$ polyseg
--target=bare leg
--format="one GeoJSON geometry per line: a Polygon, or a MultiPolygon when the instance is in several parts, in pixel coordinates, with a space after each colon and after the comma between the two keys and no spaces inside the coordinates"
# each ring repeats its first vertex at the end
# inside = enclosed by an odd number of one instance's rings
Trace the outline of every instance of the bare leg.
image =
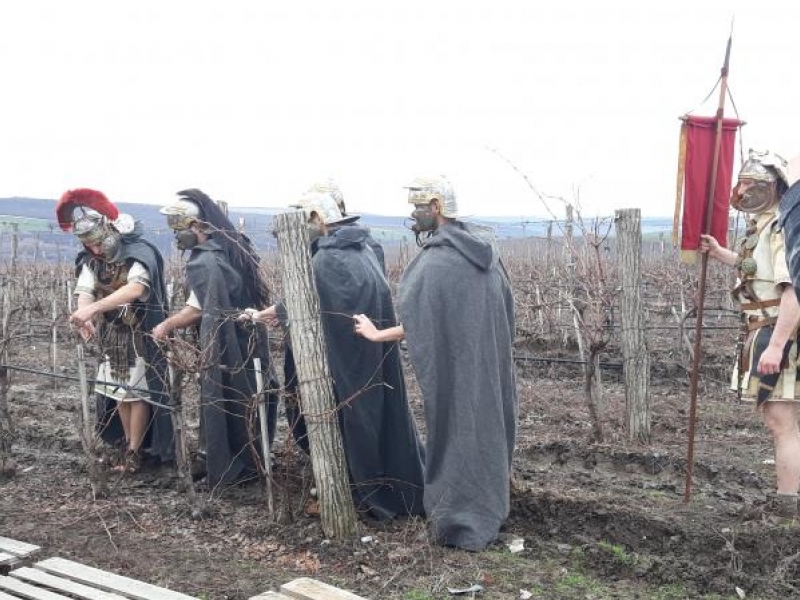
{"type": "Polygon", "coordinates": [[[117,402],[117,408],[119,417],[124,431],[126,447],[130,445],[131,437],[131,404],[127,402],[117,402]]]}
{"type": "Polygon", "coordinates": [[[150,415],[150,407],[145,401],[134,401],[127,403],[130,407],[130,426],[129,449],[132,451],[138,451],[141,447],[148,423],[150,415]]]}
{"type": "Polygon", "coordinates": [[[800,487],[800,432],[797,421],[797,408],[794,402],[768,401],[762,406],[762,417],[773,438],[775,453],[775,460],[777,480],[777,493],[782,494],[797,494],[800,487]]]}

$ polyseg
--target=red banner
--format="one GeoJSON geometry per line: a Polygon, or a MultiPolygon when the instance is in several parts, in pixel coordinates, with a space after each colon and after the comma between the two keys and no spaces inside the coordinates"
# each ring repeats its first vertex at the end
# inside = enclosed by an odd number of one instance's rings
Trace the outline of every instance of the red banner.
{"type": "MultiPolygon", "coordinates": [[[[700,236],[704,228],[710,184],[716,133],[716,117],[687,116],[684,121],[681,133],[681,147],[679,163],[679,187],[678,192],[680,196],[680,182],[684,181],[683,192],[683,207],[681,223],[681,245],[682,255],[686,262],[694,262],[695,251],[699,248],[700,236]]],[[[741,122],[735,119],[723,119],[722,132],[710,233],[723,247],[727,247],[727,238],[729,203],[731,190],[735,137],[741,122]]],[[[679,203],[676,207],[676,218],[679,208],[679,203]]]]}

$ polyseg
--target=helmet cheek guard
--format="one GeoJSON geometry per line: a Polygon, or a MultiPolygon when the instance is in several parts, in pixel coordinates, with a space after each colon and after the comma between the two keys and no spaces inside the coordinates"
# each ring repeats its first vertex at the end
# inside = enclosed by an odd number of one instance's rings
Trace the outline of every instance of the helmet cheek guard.
{"type": "Polygon", "coordinates": [[[734,209],[751,214],[757,214],[765,212],[778,203],[780,199],[779,187],[783,187],[788,184],[787,169],[787,161],[775,153],[757,151],[750,148],[747,160],[743,163],[738,176],[738,183],[732,192],[731,205],[734,209]]]}

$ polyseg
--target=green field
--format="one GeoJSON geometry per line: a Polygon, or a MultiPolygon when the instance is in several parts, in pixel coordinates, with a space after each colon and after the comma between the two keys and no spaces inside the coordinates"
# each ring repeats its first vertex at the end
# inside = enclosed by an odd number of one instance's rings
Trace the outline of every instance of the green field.
{"type": "Polygon", "coordinates": [[[31,218],[8,215],[0,215],[0,232],[13,231],[15,223],[20,232],[49,231],[52,224],[44,219],[31,218]]]}

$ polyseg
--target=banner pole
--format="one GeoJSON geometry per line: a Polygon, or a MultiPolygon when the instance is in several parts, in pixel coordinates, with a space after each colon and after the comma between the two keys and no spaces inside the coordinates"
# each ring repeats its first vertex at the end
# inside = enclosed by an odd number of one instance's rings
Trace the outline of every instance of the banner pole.
{"type": "MultiPolygon", "coordinates": [[[[698,288],[698,295],[693,352],[693,361],[690,382],[690,403],[688,431],[684,504],[691,500],[694,465],[694,449],[699,371],[701,362],[702,342],[702,326],[706,288],[708,257],[708,253],[704,251],[701,255],[701,261],[698,288]]],[[[708,235],[711,230],[722,137],[725,100],[727,95],[727,84],[732,35],[728,38],[724,62],[721,72],[719,101],[716,117],[715,141],[706,201],[706,209],[702,229],[703,235],[708,235]]]]}

